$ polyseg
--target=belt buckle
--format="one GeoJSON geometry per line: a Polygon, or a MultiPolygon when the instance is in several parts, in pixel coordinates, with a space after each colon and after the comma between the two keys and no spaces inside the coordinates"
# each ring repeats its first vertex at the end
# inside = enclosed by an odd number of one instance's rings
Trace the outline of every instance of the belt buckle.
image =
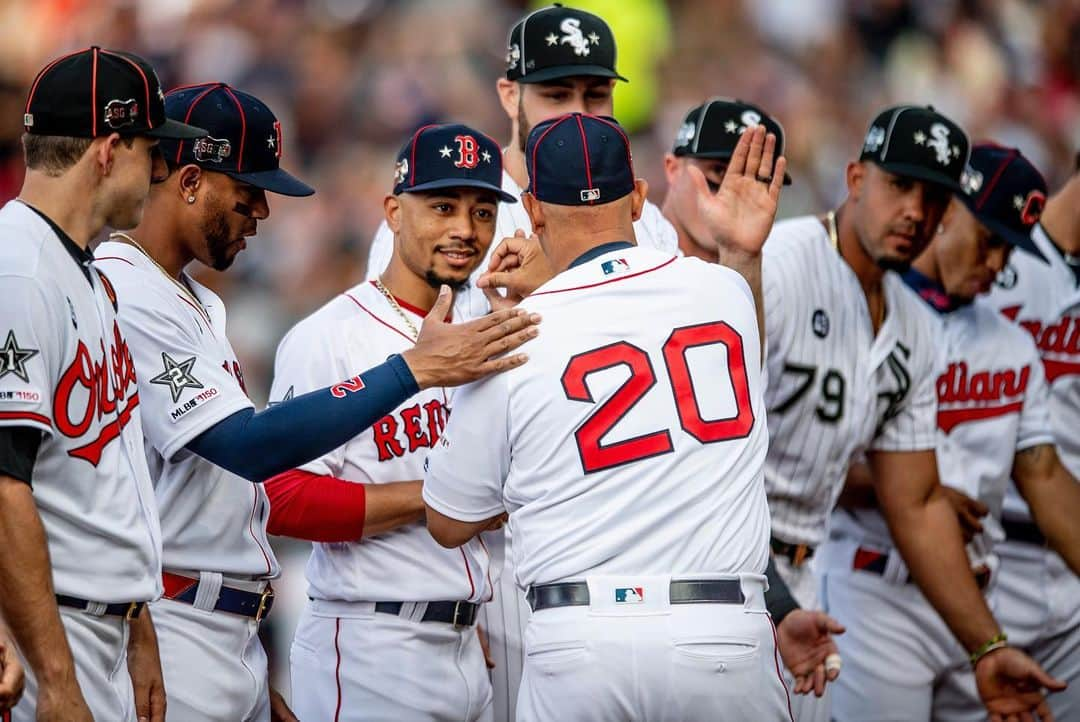
{"type": "Polygon", "coordinates": [[[794,547],[794,553],[792,558],[792,562],[795,567],[800,567],[806,560],[808,555],[809,549],[808,545],[804,544],[800,544],[794,547]]]}
{"type": "Polygon", "coordinates": [[[141,602],[130,602],[124,616],[125,621],[129,622],[138,617],[141,610],[141,602]]]}
{"type": "Polygon", "coordinates": [[[470,626],[471,621],[462,621],[460,617],[464,614],[464,610],[469,607],[462,607],[469,604],[468,602],[456,601],[454,605],[451,622],[455,630],[464,628],[470,626]]]}
{"type": "Polygon", "coordinates": [[[268,584],[266,588],[261,594],[255,618],[256,623],[260,622],[268,610],[269,603],[273,600],[275,596],[273,588],[268,584]]]}

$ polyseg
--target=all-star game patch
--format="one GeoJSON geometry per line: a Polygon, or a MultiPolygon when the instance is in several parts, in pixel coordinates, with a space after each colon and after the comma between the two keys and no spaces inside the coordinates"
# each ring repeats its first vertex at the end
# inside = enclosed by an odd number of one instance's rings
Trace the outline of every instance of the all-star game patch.
{"type": "Polygon", "coordinates": [[[9,330],[4,344],[0,349],[0,380],[9,375],[14,375],[25,383],[30,383],[29,374],[25,363],[40,352],[36,349],[20,347],[13,330],[9,330]]]}
{"type": "Polygon", "coordinates": [[[150,383],[169,386],[173,403],[178,402],[185,388],[204,389],[203,384],[192,375],[192,369],[196,361],[194,356],[178,363],[167,352],[161,352],[164,365],[164,372],[150,379],[150,383]]]}

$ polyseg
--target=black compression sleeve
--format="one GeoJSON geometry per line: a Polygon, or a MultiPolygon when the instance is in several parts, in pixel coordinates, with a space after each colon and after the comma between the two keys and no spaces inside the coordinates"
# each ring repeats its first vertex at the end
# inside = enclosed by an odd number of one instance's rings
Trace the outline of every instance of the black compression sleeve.
{"type": "Polygon", "coordinates": [[[27,483],[31,485],[34,464],[42,438],[42,432],[35,428],[14,426],[16,427],[0,427],[0,473],[27,483]]]}
{"type": "Polygon", "coordinates": [[[766,571],[769,587],[765,595],[766,606],[773,619],[774,623],[778,626],[786,615],[801,607],[794,598],[783,579],[779,576],[770,553],[766,571]]]}

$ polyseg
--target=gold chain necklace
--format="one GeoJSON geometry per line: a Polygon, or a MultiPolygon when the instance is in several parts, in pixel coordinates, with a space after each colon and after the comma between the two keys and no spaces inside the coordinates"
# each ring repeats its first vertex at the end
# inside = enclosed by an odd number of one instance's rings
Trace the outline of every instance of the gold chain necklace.
{"type": "Polygon", "coordinates": [[[135,247],[138,250],[171,282],[207,317],[207,321],[209,321],[208,315],[202,303],[188,286],[175,278],[148,253],[134,238],[127,234],[119,231],[115,231],[110,234],[109,239],[112,240],[120,239],[135,247]]]}
{"type": "Polygon", "coordinates": [[[397,301],[381,281],[381,279],[376,278],[373,283],[386,299],[393,309],[397,312],[408,328],[412,336],[414,342],[418,339],[419,331],[412,321],[406,314],[397,301]]]}
{"type": "Polygon", "coordinates": [[[838,232],[836,220],[836,214],[834,210],[829,210],[826,215],[827,228],[830,240],[835,250],[839,251],[839,245],[838,232]]]}

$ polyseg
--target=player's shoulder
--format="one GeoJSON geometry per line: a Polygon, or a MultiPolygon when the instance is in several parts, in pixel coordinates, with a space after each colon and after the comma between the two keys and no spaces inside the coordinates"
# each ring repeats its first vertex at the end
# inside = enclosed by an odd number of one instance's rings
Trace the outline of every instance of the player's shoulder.
{"type": "Polygon", "coordinates": [[[814,216],[803,216],[785,220],[775,223],[763,247],[763,272],[775,279],[779,277],[787,278],[793,276],[803,277],[809,272],[818,275],[831,272],[829,264],[835,269],[844,263],[833,248],[827,232],[819,219],[814,216]]]}
{"type": "Polygon", "coordinates": [[[11,200],[0,209],[0,276],[38,279],[47,240],[53,233],[48,224],[36,213],[20,201],[11,200]]]}
{"type": "Polygon", "coordinates": [[[678,248],[678,235],[672,224],[663,214],[659,207],[646,199],[639,219],[635,224],[635,232],[640,246],[654,248],[667,253],[676,253],[678,248]]]}
{"type": "Polygon", "coordinates": [[[355,322],[358,314],[369,317],[371,305],[377,300],[377,292],[370,281],[364,281],[332,298],[323,305],[294,324],[281,340],[279,350],[295,344],[308,344],[320,339],[333,338],[344,333],[341,326],[355,322]]]}
{"type": "Polygon", "coordinates": [[[106,240],[95,249],[94,266],[100,274],[106,277],[117,293],[118,308],[123,317],[125,310],[137,309],[143,311],[161,312],[179,310],[183,301],[173,284],[158,267],[150,264],[140,251],[129,244],[106,240]]]}
{"type": "Polygon", "coordinates": [[[886,271],[883,279],[887,292],[886,303],[893,307],[886,310],[895,317],[900,325],[909,331],[925,336],[933,336],[941,333],[943,321],[940,315],[933,309],[906,283],[900,275],[892,271],[886,271]]]}
{"type": "Polygon", "coordinates": [[[981,296],[972,303],[972,313],[975,319],[976,327],[976,332],[979,338],[993,339],[992,344],[995,348],[1014,348],[1030,350],[1032,354],[1037,356],[1038,352],[1033,338],[1028,331],[1005,316],[987,296],[981,296]]]}

